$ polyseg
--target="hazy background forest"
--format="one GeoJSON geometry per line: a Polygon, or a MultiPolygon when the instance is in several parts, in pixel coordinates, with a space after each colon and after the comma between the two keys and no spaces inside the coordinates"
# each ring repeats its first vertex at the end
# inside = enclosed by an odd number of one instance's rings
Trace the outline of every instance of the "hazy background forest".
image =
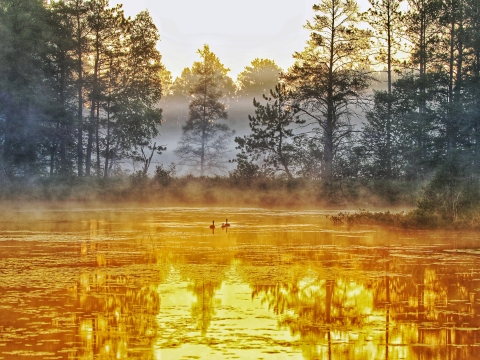
{"type": "Polygon", "coordinates": [[[161,36],[147,10],[132,18],[126,17],[120,5],[110,6],[107,0],[71,0],[57,1],[25,0],[0,0],[0,195],[3,199],[46,200],[148,200],[163,204],[224,205],[298,207],[380,207],[393,206],[418,207],[410,215],[415,223],[477,224],[480,216],[480,0],[370,0],[370,10],[361,13],[354,0],[323,0],[312,7],[311,18],[305,25],[311,36],[306,44],[299,43],[290,67],[282,70],[273,59],[254,58],[235,79],[229,76],[229,69],[207,44],[198,49],[198,60],[176,77],[162,64],[162,55],[156,47],[161,36]]]}

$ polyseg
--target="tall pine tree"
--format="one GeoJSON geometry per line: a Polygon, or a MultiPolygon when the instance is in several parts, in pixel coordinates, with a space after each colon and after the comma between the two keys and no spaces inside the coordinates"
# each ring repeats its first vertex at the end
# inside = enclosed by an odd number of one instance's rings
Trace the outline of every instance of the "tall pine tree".
{"type": "Polygon", "coordinates": [[[204,45],[203,49],[197,50],[202,60],[193,64],[191,72],[195,80],[190,90],[191,100],[189,107],[189,117],[182,129],[183,134],[175,153],[180,158],[180,164],[186,165],[199,171],[200,176],[216,173],[224,168],[225,153],[227,146],[227,141],[233,134],[228,125],[218,122],[228,118],[225,104],[221,102],[222,94],[221,87],[229,69],[225,68],[218,58],[210,49],[208,45],[204,45]]]}

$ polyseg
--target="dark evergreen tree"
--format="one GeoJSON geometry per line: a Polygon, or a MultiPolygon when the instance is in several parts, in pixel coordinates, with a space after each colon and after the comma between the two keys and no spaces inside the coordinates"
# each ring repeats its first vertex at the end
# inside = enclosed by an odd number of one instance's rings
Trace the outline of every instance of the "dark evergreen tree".
{"type": "Polygon", "coordinates": [[[359,21],[357,4],[350,0],[325,0],[312,8],[318,13],[314,18],[313,23],[308,22],[306,28],[312,32],[304,52],[293,54],[297,61],[289,70],[285,77],[289,84],[294,87],[295,108],[307,121],[320,128],[322,133],[321,143],[323,147],[322,177],[327,180],[333,178],[333,163],[336,152],[341,143],[351,132],[350,118],[354,113],[354,106],[362,99],[371,79],[365,68],[368,57],[364,56],[370,45],[370,32],[356,28],[359,21]]]}
{"type": "Polygon", "coordinates": [[[48,131],[47,109],[51,108],[54,95],[46,80],[45,69],[48,36],[47,13],[41,0],[0,0],[0,7],[0,74],[0,124],[1,170],[4,179],[11,179],[16,176],[25,176],[32,175],[42,170],[42,152],[47,145],[46,135],[48,131]]]}
{"type": "Polygon", "coordinates": [[[365,17],[374,30],[374,36],[376,40],[375,54],[377,66],[383,63],[386,67],[387,79],[387,90],[386,95],[377,93],[375,97],[375,109],[379,110],[385,103],[387,112],[381,111],[381,115],[375,117],[375,110],[367,117],[368,124],[366,130],[368,134],[366,143],[374,147],[377,145],[370,141],[374,138],[383,139],[382,144],[375,152],[376,161],[382,162],[381,171],[383,177],[393,178],[395,176],[393,167],[395,167],[395,136],[393,133],[392,92],[392,74],[394,65],[399,63],[395,60],[394,56],[401,47],[400,43],[404,17],[400,10],[400,0],[369,0],[371,6],[365,17]]]}
{"type": "Polygon", "coordinates": [[[76,157],[77,173],[80,177],[84,175],[84,160],[85,160],[83,143],[84,127],[85,83],[85,68],[86,62],[85,60],[89,53],[90,49],[90,45],[87,37],[90,31],[88,21],[88,2],[85,0],[63,0],[54,5],[59,9],[57,11],[67,17],[67,22],[71,28],[72,40],[74,44],[74,50],[71,56],[75,63],[75,77],[76,99],[76,141],[77,153],[76,157]]]}
{"type": "Polygon", "coordinates": [[[49,131],[50,147],[50,175],[59,174],[63,176],[74,174],[75,150],[75,114],[76,108],[74,103],[75,97],[75,73],[76,65],[74,57],[75,46],[72,22],[71,17],[64,11],[63,2],[54,2],[49,9],[49,23],[50,31],[49,35],[47,61],[46,66],[47,70],[46,74],[55,95],[56,106],[52,110],[49,115],[51,123],[51,131],[49,131]]]}
{"type": "Polygon", "coordinates": [[[294,134],[292,126],[294,122],[294,113],[290,101],[290,93],[286,88],[285,84],[280,83],[276,85],[274,90],[270,90],[270,97],[262,95],[268,104],[264,105],[254,99],[253,104],[255,108],[255,116],[249,116],[249,124],[251,131],[250,135],[242,137],[236,137],[235,141],[238,145],[237,149],[254,160],[261,159],[267,166],[271,167],[276,171],[280,170],[284,172],[290,180],[293,178],[293,171],[295,155],[296,150],[293,142],[294,134]]]}
{"type": "Polygon", "coordinates": [[[362,130],[361,143],[365,152],[364,155],[367,159],[366,164],[366,172],[369,177],[386,179],[391,178],[399,178],[402,173],[402,167],[403,159],[400,152],[399,143],[401,137],[398,119],[395,115],[394,102],[393,96],[384,91],[376,91],[374,95],[374,102],[373,106],[366,114],[367,122],[362,130]]]}
{"type": "Polygon", "coordinates": [[[180,158],[180,164],[188,166],[199,171],[201,177],[224,169],[224,161],[227,144],[227,139],[231,137],[233,133],[226,124],[219,123],[219,120],[227,119],[226,107],[220,100],[223,94],[221,90],[226,74],[229,70],[222,65],[217,57],[207,45],[198,51],[203,61],[193,63],[191,74],[196,78],[190,91],[191,97],[189,108],[189,117],[182,129],[183,134],[175,153],[180,158]]]}
{"type": "Polygon", "coordinates": [[[96,145],[96,170],[98,175],[100,175],[100,140],[99,136],[100,120],[100,100],[104,98],[104,78],[109,74],[104,70],[107,66],[108,58],[107,52],[111,52],[111,48],[115,45],[121,32],[125,33],[126,22],[120,4],[113,8],[108,7],[108,0],[91,0],[86,4],[88,5],[87,20],[89,31],[89,43],[91,44],[90,55],[93,63],[87,74],[88,78],[88,94],[89,110],[88,121],[86,122],[87,136],[85,170],[86,177],[90,175],[92,167],[92,157],[94,142],[96,145]]]}

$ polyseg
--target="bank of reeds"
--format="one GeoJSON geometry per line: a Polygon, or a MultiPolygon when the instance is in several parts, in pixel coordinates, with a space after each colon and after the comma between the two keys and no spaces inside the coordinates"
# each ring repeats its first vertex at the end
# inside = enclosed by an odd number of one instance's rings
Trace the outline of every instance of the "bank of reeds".
{"type": "Polygon", "coordinates": [[[445,229],[461,229],[480,230],[480,186],[477,179],[473,177],[467,177],[450,181],[446,181],[441,173],[435,176],[424,188],[416,203],[416,208],[406,212],[376,212],[361,210],[353,213],[341,212],[329,217],[334,224],[363,225],[380,225],[401,228],[428,229],[440,228],[445,229]]]}
{"type": "Polygon", "coordinates": [[[468,230],[480,230],[480,211],[472,212],[454,220],[443,217],[439,212],[429,212],[418,208],[407,212],[403,211],[399,212],[381,211],[377,212],[364,210],[360,210],[356,212],[349,213],[345,212],[340,212],[335,215],[327,215],[334,225],[378,225],[396,228],[411,229],[448,229],[457,230],[461,229],[468,230]]]}

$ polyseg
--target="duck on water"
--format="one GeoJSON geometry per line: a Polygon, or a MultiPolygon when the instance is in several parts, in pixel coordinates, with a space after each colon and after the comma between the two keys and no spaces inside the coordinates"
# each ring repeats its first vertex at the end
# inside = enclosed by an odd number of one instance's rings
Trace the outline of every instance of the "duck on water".
{"type": "Polygon", "coordinates": [[[228,220],[227,218],[225,223],[222,223],[222,228],[226,227],[230,227],[230,223],[229,225],[228,220]]]}

